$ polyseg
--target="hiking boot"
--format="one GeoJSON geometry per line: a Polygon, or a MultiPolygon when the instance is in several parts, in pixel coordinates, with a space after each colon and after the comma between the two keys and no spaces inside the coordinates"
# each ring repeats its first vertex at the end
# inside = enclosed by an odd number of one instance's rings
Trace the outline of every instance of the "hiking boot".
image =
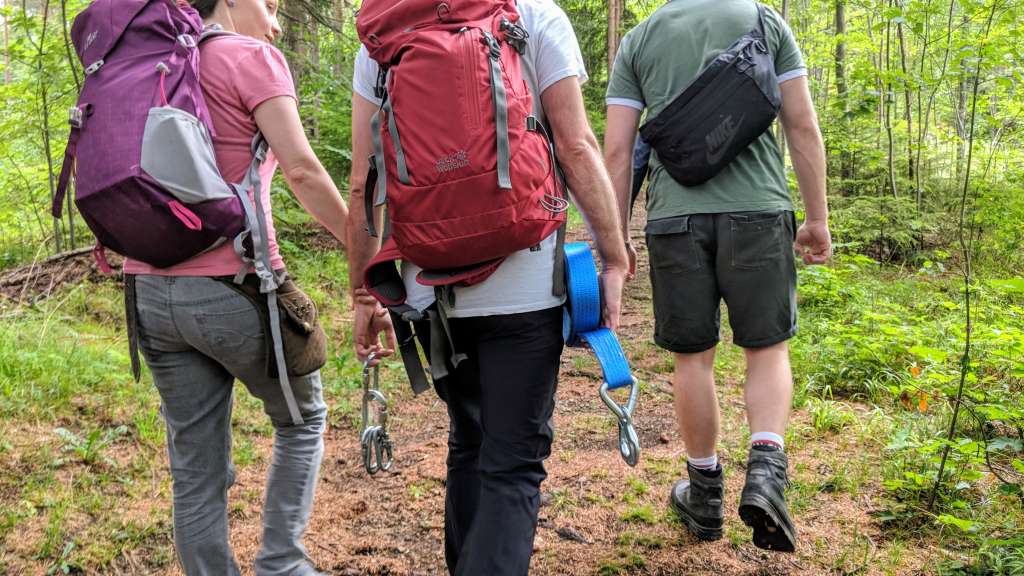
{"type": "Polygon", "coordinates": [[[784,491],[789,485],[787,473],[788,459],[783,451],[775,449],[763,449],[755,446],[750,452],[745,485],[740,499],[739,514],[745,524],[753,528],[753,544],[759,548],[777,551],[794,552],[796,543],[796,530],[790,518],[785,499],[784,491]]]}
{"type": "Polygon", "coordinates": [[[723,470],[720,465],[711,476],[688,464],[688,480],[680,480],[673,487],[670,497],[670,505],[673,510],[699,540],[712,541],[722,538],[724,521],[723,506],[723,470]]]}

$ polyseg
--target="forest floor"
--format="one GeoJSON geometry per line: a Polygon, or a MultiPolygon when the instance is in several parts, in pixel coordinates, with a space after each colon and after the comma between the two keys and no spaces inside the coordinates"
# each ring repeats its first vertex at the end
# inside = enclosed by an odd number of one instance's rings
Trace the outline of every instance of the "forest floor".
{"type": "MultiPolygon", "coordinates": [[[[636,282],[628,284],[620,336],[642,388],[635,419],[643,450],[638,467],[627,467],[616,450],[616,422],[599,398],[600,367],[586,350],[570,349],[564,354],[556,408],[554,453],[548,461],[531,575],[834,575],[932,574],[935,561],[954,554],[929,531],[889,531],[874,517],[885,500],[881,470],[887,433],[877,427],[877,408],[851,400],[846,404],[851,416],[840,426],[821,425],[821,415],[805,407],[794,411],[787,440],[792,486],[788,496],[800,538],[796,554],[769,553],[754,547],[736,511],[746,461],[747,429],[743,404],[743,352],[731,344],[726,321],[718,360],[719,398],[722,411],[721,457],[726,471],[726,526],[723,540],[699,544],[674,518],[667,506],[670,487],[685,471],[685,452],[672,415],[671,356],[652,344],[653,323],[644,249],[636,282]]],[[[68,388],[36,398],[54,405],[42,411],[26,395],[19,407],[0,408],[0,574],[104,573],[109,574],[178,574],[171,541],[169,479],[157,398],[146,376],[138,386],[130,382],[119,318],[117,286],[108,281],[85,280],[83,293],[40,279],[23,291],[9,273],[0,279],[9,301],[0,314],[16,318],[26,306],[26,292],[51,290],[64,307],[24,323],[31,335],[9,335],[0,345],[65,338],[65,358],[37,361],[67,371],[68,388]],[[104,330],[82,328],[66,333],[53,328],[64,318],[89,314],[104,330]],[[107,363],[93,370],[96,355],[107,363]]],[[[328,304],[323,311],[327,327],[338,336],[337,359],[324,371],[331,419],[315,509],[306,539],[308,552],[322,571],[339,575],[443,575],[443,515],[447,418],[443,405],[431,391],[414,399],[396,361],[384,365],[387,394],[391,397],[390,433],[395,445],[394,469],[369,477],[361,466],[358,441],[358,367],[347,349],[348,306],[328,304]]],[[[239,392],[234,441],[238,478],[230,493],[231,539],[245,574],[249,574],[258,547],[262,490],[271,452],[272,432],[252,399],[239,392]]],[[[76,283],[88,275],[87,253],[74,261],[51,264],[51,275],[73,272],[76,283]]],[[[632,233],[644,245],[639,222],[632,233]]],[[[324,273],[337,273],[330,263],[324,273]]]]}

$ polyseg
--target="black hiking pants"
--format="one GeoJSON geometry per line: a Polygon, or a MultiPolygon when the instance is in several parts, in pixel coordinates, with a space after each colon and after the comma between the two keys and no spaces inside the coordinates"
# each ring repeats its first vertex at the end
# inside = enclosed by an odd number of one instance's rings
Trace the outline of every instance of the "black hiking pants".
{"type": "MultiPolygon", "coordinates": [[[[542,462],[550,455],[553,433],[551,424],[560,358],[563,346],[561,307],[534,312],[498,316],[449,319],[455,350],[468,356],[448,377],[435,381],[437,393],[446,402],[450,419],[445,510],[445,555],[449,572],[454,576],[524,576],[528,573],[540,503],[540,485],[547,476],[542,462]]],[[[430,331],[418,329],[420,336],[430,331]]]]}

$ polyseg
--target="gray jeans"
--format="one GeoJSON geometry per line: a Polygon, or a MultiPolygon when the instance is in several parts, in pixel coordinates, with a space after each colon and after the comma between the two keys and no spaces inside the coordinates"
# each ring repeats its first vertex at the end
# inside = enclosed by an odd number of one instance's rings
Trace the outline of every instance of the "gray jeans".
{"type": "Polygon", "coordinates": [[[266,374],[264,329],[253,305],[243,296],[218,281],[204,277],[168,277],[140,275],[135,279],[140,347],[160,395],[167,428],[168,451],[173,484],[174,540],[179,559],[188,576],[237,575],[240,571],[228,541],[227,492],[235,477],[231,457],[231,419],[234,379],[241,380],[252,394],[260,399],[275,428],[273,453],[268,475],[264,507],[262,546],[256,558],[255,569],[257,575],[296,575],[315,574],[301,541],[311,513],[319,467],[322,459],[326,413],[319,372],[290,380],[305,424],[293,426],[278,380],[266,374]]]}

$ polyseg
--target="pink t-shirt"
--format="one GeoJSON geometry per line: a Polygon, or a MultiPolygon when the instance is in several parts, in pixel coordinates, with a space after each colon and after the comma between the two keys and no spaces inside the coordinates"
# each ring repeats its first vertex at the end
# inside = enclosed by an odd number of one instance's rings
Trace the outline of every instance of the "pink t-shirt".
{"type": "MultiPolygon", "coordinates": [[[[232,35],[212,38],[201,45],[200,81],[216,133],[213,140],[217,164],[224,179],[229,182],[241,182],[251,165],[252,157],[250,146],[257,129],[253,111],[268,99],[280,96],[296,97],[292,77],[283,54],[271,45],[246,36],[232,35]]],[[[243,263],[230,242],[169,268],[156,268],[142,262],[126,259],[124,273],[172,276],[221,276],[237,274],[243,263]]],[[[276,270],[284,268],[284,263],[279,254],[273,222],[270,200],[271,181],[277,166],[276,159],[271,152],[260,170],[262,185],[261,198],[266,216],[272,267],[276,270]]]]}

